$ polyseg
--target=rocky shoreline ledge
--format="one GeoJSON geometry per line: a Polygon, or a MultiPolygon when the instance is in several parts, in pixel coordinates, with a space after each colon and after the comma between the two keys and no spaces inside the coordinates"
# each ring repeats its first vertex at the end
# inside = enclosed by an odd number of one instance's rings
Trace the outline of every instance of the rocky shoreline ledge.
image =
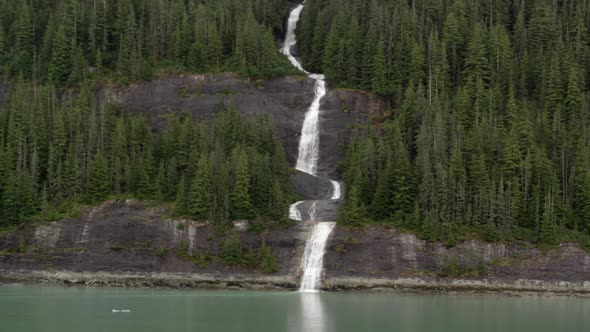
{"type": "Polygon", "coordinates": [[[407,278],[391,279],[345,278],[331,278],[324,281],[322,290],[335,292],[340,291],[367,291],[376,292],[397,291],[417,293],[489,293],[503,295],[528,295],[532,294],[549,295],[562,295],[586,297],[590,297],[590,282],[586,281],[577,282],[555,281],[549,281],[526,279],[505,280],[489,279],[429,278],[407,278]]]}
{"type": "Polygon", "coordinates": [[[241,289],[258,290],[296,290],[298,286],[297,278],[289,276],[236,275],[224,275],[181,273],[165,273],[157,272],[149,273],[115,272],[84,272],[62,271],[30,271],[24,270],[16,271],[0,270],[0,284],[17,282],[69,286],[110,287],[155,288],[172,288],[181,289],[185,288],[202,289],[232,289],[237,290],[241,289]]]}
{"type": "MultiPolygon", "coordinates": [[[[17,282],[80,286],[196,288],[297,290],[299,286],[300,266],[306,239],[310,228],[308,223],[296,223],[290,226],[271,230],[265,235],[265,242],[271,246],[281,269],[274,274],[264,274],[251,267],[229,267],[216,259],[201,265],[177,255],[176,250],[183,242],[187,251],[218,255],[222,244],[213,237],[208,227],[191,221],[167,220],[165,210],[136,201],[114,201],[81,213],[80,218],[24,227],[10,233],[0,234],[0,283],[17,282]],[[166,255],[161,255],[159,248],[166,248],[166,255]]],[[[349,230],[337,228],[329,241],[325,259],[324,291],[402,291],[426,293],[479,292],[507,294],[518,293],[558,294],[583,296],[590,294],[590,253],[572,243],[566,243],[544,252],[527,243],[487,243],[477,240],[465,241],[449,248],[440,243],[429,242],[391,228],[373,227],[349,230]]],[[[248,231],[237,231],[245,248],[256,248],[261,244],[260,234],[248,231]]]]}
{"type": "MultiPolygon", "coordinates": [[[[261,290],[294,291],[298,290],[298,276],[229,275],[182,273],[166,273],[96,272],[48,271],[16,271],[0,270],[0,285],[12,283],[25,283],[64,286],[101,287],[158,288],[185,289],[261,290]]],[[[488,279],[434,278],[414,278],[380,279],[344,277],[324,279],[322,291],[327,292],[393,292],[427,294],[492,294],[508,296],[526,296],[530,295],[551,296],[568,296],[590,298],[590,281],[579,282],[549,281],[526,279],[504,280],[488,279]]]]}

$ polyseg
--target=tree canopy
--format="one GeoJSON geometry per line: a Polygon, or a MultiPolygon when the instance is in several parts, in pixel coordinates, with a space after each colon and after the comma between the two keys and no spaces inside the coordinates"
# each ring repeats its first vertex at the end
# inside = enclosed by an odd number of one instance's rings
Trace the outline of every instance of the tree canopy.
{"type": "Polygon", "coordinates": [[[168,115],[163,131],[153,134],[144,117],[120,113],[111,105],[95,102],[93,86],[85,86],[77,98],[64,98],[59,102],[54,88],[33,86],[21,81],[11,89],[9,101],[0,109],[0,225],[10,225],[29,220],[36,215],[51,219],[60,218],[79,203],[98,204],[108,198],[129,197],[166,202],[176,202],[175,214],[201,220],[213,221],[224,227],[230,220],[261,218],[277,221],[286,220],[288,200],[293,199],[288,177],[288,165],[281,145],[277,140],[273,122],[269,115],[243,119],[232,106],[221,105],[213,119],[194,122],[191,117],[180,115],[168,115]]]}
{"type": "Polygon", "coordinates": [[[202,72],[237,71],[247,76],[273,77],[294,71],[288,61],[279,54],[275,36],[279,36],[283,29],[283,16],[288,11],[289,0],[173,0],[169,1],[155,0],[138,1],[134,0],[29,0],[17,1],[1,0],[0,5],[0,67],[5,76],[22,77],[40,82],[50,81],[58,87],[75,85],[86,78],[109,77],[124,83],[140,79],[149,79],[156,70],[170,68],[180,71],[202,72]]]}
{"type": "Polygon", "coordinates": [[[350,147],[343,171],[347,187],[347,201],[341,220],[352,225],[368,221],[387,222],[419,231],[427,238],[453,242],[460,236],[476,232],[491,240],[522,238],[532,239],[542,244],[552,244],[559,240],[574,240],[590,232],[589,201],[590,139],[589,135],[590,37],[587,27],[590,23],[590,9],[585,1],[510,1],[466,0],[438,1],[424,0],[406,1],[308,0],[298,32],[304,64],[314,71],[323,71],[336,86],[366,89],[391,99],[393,115],[374,120],[368,131],[360,128],[350,147]],[[340,61],[341,46],[350,60],[340,61]],[[319,26],[329,34],[313,28],[319,26]]]}

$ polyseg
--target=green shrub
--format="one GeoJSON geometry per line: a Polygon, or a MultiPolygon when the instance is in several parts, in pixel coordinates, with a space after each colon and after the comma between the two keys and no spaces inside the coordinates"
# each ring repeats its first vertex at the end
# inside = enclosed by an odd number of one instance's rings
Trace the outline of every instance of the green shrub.
{"type": "Polygon", "coordinates": [[[461,275],[461,270],[457,258],[453,256],[449,257],[448,257],[443,267],[440,275],[444,277],[455,277],[461,275]]]}
{"type": "Polygon", "coordinates": [[[226,265],[231,266],[237,266],[243,263],[243,257],[242,246],[240,238],[238,235],[234,234],[225,240],[222,247],[221,254],[221,258],[226,265]]]}
{"type": "Polygon", "coordinates": [[[184,239],[181,239],[179,245],[177,249],[177,256],[185,258],[189,256],[188,253],[188,249],[184,239]]]}
{"type": "Polygon", "coordinates": [[[156,255],[161,258],[162,258],[168,255],[168,248],[164,247],[165,246],[160,246],[156,251],[156,255]]]}
{"type": "Polygon", "coordinates": [[[259,270],[264,273],[274,273],[280,270],[278,259],[274,254],[271,248],[265,244],[259,249],[258,259],[260,260],[259,270]]]}
{"type": "Polygon", "coordinates": [[[252,268],[256,268],[258,266],[259,262],[258,256],[255,250],[250,247],[249,247],[244,257],[244,264],[248,267],[252,268]]]}
{"type": "Polygon", "coordinates": [[[213,258],[209,251],[205,252],[204,254],[197,250],[192,256],[192,259],[195,264],[199,265],[199,267],[204,268],[207,266],[208,262],[210,262],[213,258]]]}

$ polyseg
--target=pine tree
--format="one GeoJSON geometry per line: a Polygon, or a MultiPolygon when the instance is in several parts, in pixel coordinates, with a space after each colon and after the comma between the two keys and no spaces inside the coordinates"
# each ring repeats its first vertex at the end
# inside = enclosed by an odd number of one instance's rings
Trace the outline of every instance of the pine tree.
{"type": "Polygon", "coordinates": [[[358,187],[352,187],[348,193],[347,198],[347,202],[345,210],[346,223],[352,225],[358,225],[362,221],[361,217],[362,217],[361,207],[358,192],[358,187]]]}
{"type": "Polygon", "coordinates": [[[15,41],[15,54],[11,66],[11,73],[16,76],[21,74],[28,78],[32,76],[33,60],[33,53],[34,33],[32,19],[31,9],[27,1],[23,1],[18,9],[15,25],[16,30],[15,41]]]}
{"type": "Polygon", "coordinates": [[[89,176],[88,199],[91,203],[96,203],[104,201],[108,196],[110,192],[110,182],[109,171],[107,162],[101,153],[97,153],[92,159],[89,165],[89,176]]]}
{"type": "Polygon", "coordinates": [[[179,182],[177,191],[175,209],[175,214],[178,216],[182,216],[189,215],[190,213],[188,194],[188,186],[184,175],[182,175],[179,182]]]}
{"type": "Polygon", "coordinates": [[[248,161],[246,153],[243,147],[236,147],[232,153],[233,171],[233,186],[230,198],[231,202],[231,208],[233,219],[237,220],[240,219],[250,219],[253,215],[253,208],[250,193],[250,176],[248,166],[248,161]]]}
{"type": "Polygon", "coordinates": [[[67,39],[64,26],[61,24],[58,30],[54,37],[52,50],[51,63],[49,69],[50,80],[59,86],[64,85],[67,81],[70,74],[72,64],[70,56],[70,46],[67,39]]]}
{"type": "Polygon", "coordinates": [[[213,181],[211,171],[211,167],[207,155],[202,155],[199,160],[196,172],[192,184],[192,188],[190,200],[190,210],[192,215],[199,220],[202,220],[209,217],[210,212],[213,205],[213,181]]]}
{"type": "Polygon", "coordinates": [[[378,94],[385,95],[389,93],[388,85],[387,80],[387,74],[385,54],[385,48],[383,40],[379,40],[376,47],[373,61],[372,66],[372,75],[371,84],[372,90],[378,94]]]}

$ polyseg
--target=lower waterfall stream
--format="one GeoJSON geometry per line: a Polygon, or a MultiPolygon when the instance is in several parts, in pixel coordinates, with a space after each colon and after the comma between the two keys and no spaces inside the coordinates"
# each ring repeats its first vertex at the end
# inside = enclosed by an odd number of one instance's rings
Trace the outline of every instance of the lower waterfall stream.
{"type": "MultiPolygon", "coordinates": [[[[326,94],[326,84],[324,75],[308,73],[299,61],[292,53],[292,48],[297,42],[295,32],[304,4],[300,4],[290,12],[286,37],[282,51],[294,66],[305,73],[315,81],[315,93],[313,101],[305,116],[299,146],[299,152],[296,165],[296,169],[311,175],[317,177],[317,167],[319,156],[319,117],[321,101],[326,94]]],[[[332,221],[316,220],[319,214],[317,200],[310,205],[307,215],[314,225],[306,245],[302,262],[303,274],[300,286],[300,292],[316,292],[320,290],[323,266],[323,259],[327,241],[334,228],[336,223],[332,221]]],[[[290,206],[290,219],[302,221],[301,207],[305,201],[299,201],[290,206]]],[[[341,198],[341,191],[340,184],[336,181],[330,180],[332,187],[331,196],[325,200],[337,200],[341,198]]]]}

